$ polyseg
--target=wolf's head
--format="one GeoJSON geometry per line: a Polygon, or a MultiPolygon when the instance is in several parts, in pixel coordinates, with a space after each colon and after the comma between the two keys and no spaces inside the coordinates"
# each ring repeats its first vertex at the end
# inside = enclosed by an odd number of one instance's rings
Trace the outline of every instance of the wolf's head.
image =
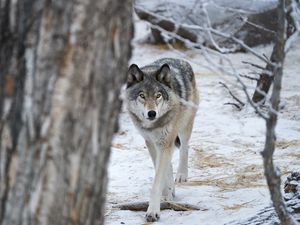
{"type": "Polygon", "coordinates": [[[172,96],[171,85],[171,73],[169,65],[165,64],[159,67],[154,65],[145,67],[141,69],[136,65],[132,64],[128,70],[127,79],[127,88],[126,92],[127,96],[127,104],[129,111],[135,115],[138,120],[148,123],[154,122],[155,121],[166,113],[170,108],[172,96]]]}

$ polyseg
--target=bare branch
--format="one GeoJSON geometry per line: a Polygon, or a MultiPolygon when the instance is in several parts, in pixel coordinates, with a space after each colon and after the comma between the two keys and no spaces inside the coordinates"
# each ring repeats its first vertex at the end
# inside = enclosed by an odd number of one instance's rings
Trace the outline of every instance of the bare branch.
{"type": "Polygon", "coordinates": [[[246,104],[240,100],[240,99],[236,97],[225,83],[221,82],[218,83],[221,84],[224,88],[228,90],[228,92],[232,97],[233,99],[237,101],[240,105],[241,107],[240,108],[244,106],[246,104]]]}
{"type": "Polygon", "coordinates": [[[243,74],[239,74],[240,77],[243,77],[248,79],[251,80],[257,81],[259,79],[254,77],[253,77],[243,74]]]}
{"type": "Polygon", "coordinates": [[[273,33],[271,34],[276,35],[276,31],[275,33],[274,31],[264,27],[256,24],[249,21],[248,22],[248,18],[246,17],[240,16],[240,19],[244,22],[258,29],[262,30],[266,32],[273,33]]]}
{"type": "MultiPolygon", "coordinates": [[[[173,20],[160,15],[155,14],[143,8],[136,6],[135,5],[135,10],[141,12],[145,12],[153,17],[157,20],[156,24],[151,24],[157,27],[157,25],[160,21],[164,21],[164,22],[173,24],[174,27],[175,23],[178,30],[183,29],[187,30],[187,29],[204,31],[206,32],[210,32],[214,34],[231,40],[238,44],[245,50],[249,52],[266,63],[271,65],[273,63],[272,62],[253,50],[253,49],[244,43],[244,42],[230,34],[226,34],[210,27],[203,27],[196,25],[192,25],[181,23],[182,24],[177,23],[173,20]]],[[[229,51],[225,52],[229,54],[229,51]]],[[[199,48],[199,43],[198,46],[199,48]]]]}
{"type": "Polygon", "coordinates": [[[241,46],[242,48],[263,61],[268,64],[272,64],[272,62],[267,59],[253,50],[253,49],[244,43],[244,42],[237,38],[231,35],[227,34],[224,33],[212,28],[205,28],[195,25],[189,25],[183,24],[182,26],[186,28],[188,28],[198,30],[208,30],[214,34],[219,36],[224,37],[233,41],[241,46]]]}
{"type": "Polygon", "coordinates": [[[242,63],[247,64],[259,69],[264,70],[265,70],[265,68],[259,65],[252,63],[253,62],[242,61],[242,63]]]}

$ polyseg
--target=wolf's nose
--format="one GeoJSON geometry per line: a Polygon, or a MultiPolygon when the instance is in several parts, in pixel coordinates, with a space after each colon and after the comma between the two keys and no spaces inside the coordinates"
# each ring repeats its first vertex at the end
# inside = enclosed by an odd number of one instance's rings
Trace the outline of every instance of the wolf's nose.
{"type": "Polygon", "coordinates": [[[148,112],[148,116],[150,120],[151,120],[155,119],[156,115],[156,112],[152,110],[148,112]]]}

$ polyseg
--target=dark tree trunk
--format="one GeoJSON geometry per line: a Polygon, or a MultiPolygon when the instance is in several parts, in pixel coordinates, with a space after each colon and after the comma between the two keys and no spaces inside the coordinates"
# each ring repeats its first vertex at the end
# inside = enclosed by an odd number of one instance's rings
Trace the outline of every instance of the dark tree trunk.
{"type": "Polygon", "coordinates": [[[288,211],[284,203],[280,187],[281,183],[280,173],[276,167],[273,162],[273,154],[275,150],[275,144],[276,140],[275,129],[277,122],[279,106],[281,86],[282,81],[284,58],[285,60],[285,37],[286,31],[285,0],[279,0],[278,7],[278,19],[277,38],[274,49],[274,57],[273,61],[275,65],[272,72],[273,73],[274,81],[273,87],[271,95],[271,103],[272,109],[269,110],[268,117],[266,121],[266,138],[264,150],[262,153],[264,162],[264,169],[271,196],[272,201],[276,212],[280,221],[284,225],[292,225],[296,224],[295,220],[292,217],[288,211]]]}
{"type": "MultiPolygon", "coordinates": [[[[259,79],[258,79],[255,91],[252,97],[252,101],[256,103],[259,103],[264,104],[265,100],[265,97],[268,93],[270,88],[273,81],[273,77],[272,75],[274,72],[275,68],[273,65],[269,64],[268,64],[265,69],[265,72],[261,73],[259,79]]],[[[276,63],[276,59],[279,46],[278,47],[278,43],[275,43],[271,56],[271,62],[276,63]]]]}
{"type": "Polygon", "coordinates": [[[131,52],[130,41],[132,36],[131,1],[55,0],[2,0],[0,4],[0,201],[0,224],[6,225],[37,224],[103,224],[104,206],[107,181],[107,165],[110,153],[110,147],[112,136],[116,128],[117,119],[121,104],[119,97],[121,87],[125,80],[128,60],[131,52]]]}
{"type": "MultiPolygon", "coordinates": [[[[265,100],[265,97],[268,93],[272,84],[273,80],[273,75],[276,69],[276,64],[278,61],[278,53],[280,50],[280,45],[278,42],[278,36],[275,35],[274,46],[271,54],[270,61],[274,63],[274,65],[269,64],[265,66],[265,71],[260,74],[260,78],[257,82],[256,89],[252,97],[252,101],[256,103],[259,103],[264,104],[265,100]]],[[[295,26],[292,19],[289,11],[286,12],[285,17],[287,20],[287,27],[285,33],[288,39],[291,35],[292,35],[295,30],[295,26]]],[[[276,23],[278,27],[279,18],[278,11],[277,11],[276,15],[278,15],[278,19],[276,23]]],[[[290,3],[291,5],[291,1],[287,1],[288,6],[290,3]]]]}

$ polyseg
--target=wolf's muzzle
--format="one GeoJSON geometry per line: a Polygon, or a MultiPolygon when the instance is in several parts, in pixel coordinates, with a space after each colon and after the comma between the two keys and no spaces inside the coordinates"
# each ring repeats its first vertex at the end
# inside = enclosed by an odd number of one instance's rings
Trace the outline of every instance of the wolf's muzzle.
{"type": "Polygon", "coordinates": [[[154,120],[156,116],[156,112],[152,110],[148,112],[148,119],[150,120],[154,120]]]}

